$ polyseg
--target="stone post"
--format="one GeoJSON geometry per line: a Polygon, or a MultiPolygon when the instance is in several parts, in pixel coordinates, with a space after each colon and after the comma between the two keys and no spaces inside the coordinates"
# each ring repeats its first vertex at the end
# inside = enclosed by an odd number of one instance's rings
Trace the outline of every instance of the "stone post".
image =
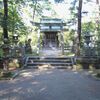
{"type": "Polygon", "coordinates": [[[38,48],[38,54],[40,51],[40,30],[38,30],[38,46],[37,44],[38,48]]]}
{"type": "Polygon", "coordinates": [[[60,34],[62,35],[60,37],[62,38],[60,39],[61,41],[60,40],[61,44],[62,55],[64,55],[64,42],[63,33],[62,30],[60,34]]]}

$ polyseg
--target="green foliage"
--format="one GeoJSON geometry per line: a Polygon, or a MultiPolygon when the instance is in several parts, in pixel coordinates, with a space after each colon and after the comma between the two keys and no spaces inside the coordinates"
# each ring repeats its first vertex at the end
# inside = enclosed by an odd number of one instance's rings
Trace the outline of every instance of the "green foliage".
{"type": "Polygon", "coordinates": [[[2,27],[0,27],[0,46],[2,43],[2,35],[3,31],[2,27]]]}
{"type": "Polygon", "coordinates": [[[12,72],[6,72],[8,73],[4,73],[3,77],[7,77],[6,78],[8,77],[12,77],[13,73],[12,75],[12,72]]]}
{"type": "Polygon", "coordinates": [[[97,47],[96,50],[97,48],[97,55],[100,56],[100,24],[96,24],[96,34],[97,40],[96,38],[95,43],[97,47]]]}
{"type": "MultiPolygon", "coordinates": [[[[14,34],[16,32],[21,35],[28,33],[27,27],[25,26],[23,22],[21,17],[18,12],[18,8],[20,4],[18,4],[26,1],[24,0],[9,0],[8,3],[9,7],[8,8],[8,22],[7,20],[8,28],[9,36],[13,36],[11,35],[14,34]],[[19,1],[21,2],[16,2],[19,1]]],[[[4,17],[3,13],[4,11],[3,10],[3,6],[0,10],[0,26],[1,26],[0,29],[0,37],[3,32],[1,32],[2,29],[1,28],[2,27],[4,23],[3,22],[3,15],[4,17]]],[[[1,5],[1,1],[0,3],[1,5]]]]}
{"type": "Polygon", "coordinates": [[[27,31],[28,33],[27,28],[22,21],[21,17],[18,12],[18,10],[17,10],[19,5],[16,4],[15,6],[15,3],[10,1],[9,4],[10,2],[9,7],[9,11],[8,24],[9,24],[8,27],[9,31],[13,33],[17,31],[17,33],[21,35],[26,34],[27,31]]]}
{"type": "Polygon", "coordinates": [[[3,1],[0,0],[0,7],[1,5],[0,10],[0,26],[2,26],[3,18],[3,1]]]}
{"type": "Polygon", "coordinates": [[[70,46],[74,40],[74,36],[75,32],[72,28],[72,30],[68,30],[70,31],[64,33],[64,43],[68,46],[70,46]]]}
{"type": "MultiPolygon", "coordinates": [[[[27,12],[27,17],[28,15],[31,20],[32,20],[33,15],[29,12],[28,12],[26,7],[28,6],[34,10],[36,1],[37,3],[36,7],[35,12],[36,10],[35,15],[35,21],[39,20],[41,18],[46,17],[46,18],[48,17],[43,15],[43,10],[49,10],[47,11],[51,10],[53,12],[53,16],[55,16],[56,12],[53,10],[50,2],[47,1],[49,0],[42,0],[44,1],[40,0],[8,0],[8,18],[7,23],[8,27],[7,25],[8,28],[9,38],[12,39],[12,35],[15,33],[19,33],[17,34],[21,37],[20,38],[19,37],[20,41],[24,42],[27,36],[26,35],[30,34],[35,34],[32,37],[33,46],[34,45],[36,45],[37,41],[37,37],[35,32],[33,33],[31,32],[33,31],[29,31],[30,29],[35,30],[33,27],[34,26],[29,26],[25,25],[25,23],[23,21],[23,17],[22,15],[23,11],[21,9],[25,8],[26,13],[25,11],[26,14],[27,12]]],[[[4,23],[3,22],[4,11],[3,7],[1,8],[0,9],[0,37],[1,37],[3,32],[2,31],[2,27],[4,23]]],[[[56,0],[56,2],[60,3],[61,2],[65,0],[58,0],[58,1],[56,0]]],[[[4,1],[0,0],[0,4],[2,4],[2,2],[4,1]]],[[[2,41],[1,38],[0,40],[2,41]]]]}
{"type": "Polygon", "coordinates": [[[0,57],[3,57],[3,51],[0,47],[0,57]]]}
{"type": "Polygon", "coordinates": [[[95,30],[95,24],[93,22],[89,22],[87,23],[83,23],[82,26],[82,33],[90,32],[94,32],[95,30]]]}
{"type": "Polygon", "coordinates": [[[97,72],[96,77],[100,78],[100,73],[98,73],[97,72]]]}
{"type": "Polygon", "coordinates": [[[13,73],[9,71],[5,72],[1,71],[0,75],[1,73],[0,77],[0,81],[1,80],[9,79],[13,77],[14,73],[13,73]]]}

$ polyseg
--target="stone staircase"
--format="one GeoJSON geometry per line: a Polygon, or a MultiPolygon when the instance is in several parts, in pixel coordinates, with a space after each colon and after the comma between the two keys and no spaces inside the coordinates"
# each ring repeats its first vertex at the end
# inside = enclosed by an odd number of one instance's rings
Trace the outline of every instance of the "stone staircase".
{"type": "Polygon", "coordinates": [[[38,69],[40,67],[45,67],[43,66],[50,68],[48,67],[53,68],[51,67],[56,68],[66,68],[71,67],[72,68],[74,64],[74,57],[38,57],[28,56],[26,59],[24,68],[33,68],[38,69]]]}

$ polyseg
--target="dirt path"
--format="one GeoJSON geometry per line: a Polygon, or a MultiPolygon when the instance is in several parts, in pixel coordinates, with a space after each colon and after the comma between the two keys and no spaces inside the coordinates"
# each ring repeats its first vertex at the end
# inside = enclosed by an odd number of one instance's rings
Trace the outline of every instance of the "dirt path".
{"type": "Polygon", "coordinates": [[[100,81],[98,81],[92,78],[87,74],[83,72],[83,73],[74,72],[70,70],[68,70],[52,69],[46,70],[47,69],[36,70],[29,69],[20,74],[20,76],[14,80],[6,81],[0,81],[0,100],[100,100],[100,81]]]}

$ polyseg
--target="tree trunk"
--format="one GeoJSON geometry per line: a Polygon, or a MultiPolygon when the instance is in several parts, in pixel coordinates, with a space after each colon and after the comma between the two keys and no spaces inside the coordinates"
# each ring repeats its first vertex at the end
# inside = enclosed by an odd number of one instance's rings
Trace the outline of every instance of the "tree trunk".
{"type": "Polygon", "coordinates": [[[100,5],[99,4],[99,0],[96,0],[96,4],[100,5]]]}
{"type": "Polygon", "coordinates": [[[99,14],[98,18],[100,15],[100,4],[99,0],[96,0],[96,4],[98,5],[98,9],[99,13],[97,14],[99,14]]]}
{"type": "Polygon", "coordinates": [[[4,38],[7,38],[8,40],[8,30],[7,25],[8,13],[8,0],[3,0],[4,6],[4,17],[3,21],[4,19],[3,24],[3,34],[4,38]]]}
{"type": "Polygon", "coordinates": [[[78,27],[77,32],[78,36],[77,45],[77,50],[76,55],[79,56],[80,54],[80,50],[81,38],[81,20],[82,8],[82,1],[84,0],[79,0],[78,15],[78,27]]]}
{"type": "Polygon", "coordinates": [[[97,16],[96,21],[96,22],[97,28],[96,26],[98,34],[98,38],[100,38],[99,29],[100,31],[100,4],[99,0],[96,0],[96,4],[98,8],[98,12],[96,18],[97,16]]]}
{"type": "Polygon", "coordinates": [[[33,11],[33,21],[34,23],[35,14],[37,7],[37,0],[35,2],[35,3],[33,11]]]}

